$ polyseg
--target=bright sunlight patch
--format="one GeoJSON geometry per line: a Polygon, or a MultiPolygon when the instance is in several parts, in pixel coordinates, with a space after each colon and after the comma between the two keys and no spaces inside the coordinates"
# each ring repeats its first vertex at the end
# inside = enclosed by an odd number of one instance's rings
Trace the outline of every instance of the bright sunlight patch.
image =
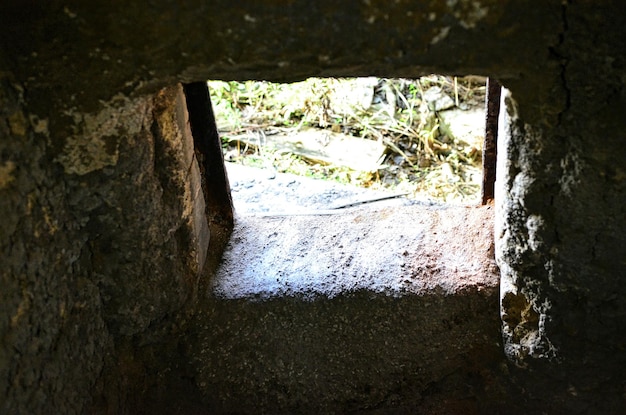
{"type": "Polygon", "coordinates": [[[447,202],[474,203],[478,201],[482,176],[480,164],[482,142],[484,138],[484,112],[485,78],[474,76],[459,78],[432,75],[414,80],[374,78],[329,79],[311,78],[301,82],[286,84],[253,81],[241,82],[209,81],[209,88],[227,160],[249,165],[272,167],[278,171],[337,181],[374,189],[390,189],[428,197],[447,202]],[[333,137],[337,137],[341,144],[333,146],[333,137]]]}

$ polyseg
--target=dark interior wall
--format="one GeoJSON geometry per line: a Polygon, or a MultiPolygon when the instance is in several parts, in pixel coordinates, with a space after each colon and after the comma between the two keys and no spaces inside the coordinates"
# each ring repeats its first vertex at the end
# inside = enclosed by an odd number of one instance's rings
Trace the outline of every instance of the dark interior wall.
{"type": "MultiPolygon", "coordinates": [[[[493,75],[511,91],[502,144],[509,156],[500,160],[498,207],[498,258],[503,276],[502,308],[507,355],[530,371],[513,373],[538,405],[570,405],[578,411],[623,408],[626,337],[623,273],[626,265],[624,127],[625,15],[621,1],[376,1],[185,1],[98,1],[40,2],[6,1],[0,6],[0,245],[2,252],[0,307],[0,407],[10,412],[43,412],[51,405],[63,412],[84,412],[107,360],[118,360],[125,339],[156,343],[167,329],[156,329],[191,296],[196,273],[193,258],[185,257],[193,233],[182,201],[167,196],[191,191],[172,172],[181,172],[178,149],[158,131],[177,124],[159,118],[176,107],[177,93],[172,85],[209,78],[295,80],[310,76],[378,75],[412,77],[430,73],[493,75]]],[[[133,371],[130,360],[119,359],[125,373],[133,371]]]]}
{"type": "MultiPolygon", "coordinates": [[[[502,310],[505,316],[505,337],[509,338],[510,354],[524,362],[527,354],[537,357],[553,358],[562,362],[585,362],[585,367],[602,366],[605,374],[624,366],[623,304],[617,299],[623,295],[623,280],[626,257],[624,229],[626,224],[624,173],[624,134],[622,130],[624,103],[624,38],[617,33],[623,25],[625,14],[603,2],[587,8],[584,2],[573,2],[563,7],[561,35],[557,44],[550,48],[551,59],[559,62],[559,77],[552,92],[555,98],[535,101],[537,105],[545,105],[543,123],[526,123],[514,90],[507,101],[508,110],[502,133],[502,148],[509,156],[499,159],[502,191],[499,196],[499,260],[502,271],[502,310]],[[515,296],[520,293],[532,302],[532,310],[524,311],[526,300],[515,296]],[[606,361],[599,355],[612,356],[606,361]]],[[[572,378],[573,389],[587,389],[600,380],[591,375],[587,380],[566,372],[559,375],[572,378]]]]}
{"type": "Polygon", "coordinates": [[[102,304],[97,284],[86,272],[91,268],[84,253],[87,236],[76,233],[78,226],[68,206],[67,184],[55,178],[48,168],[45,138],[34,134],[24,110],[24,89],[15,81],[4,74],[0,91],[1,130],[0,152],[2,159],[0,170],[0,211],[3,219],[0,231],[0,245],[2,249],[2,270],[0,274],[0,308],[2,316],[0,323],[0,384],[3,413],[42,412],[44,408],[52,406],[78,413],[102,369],[105,355],[111,344],[103,318],[102,304]]]}
{"type": "Polygon", "coordinates": [[[187,125],[176,110],[185,102],[180,86],[163,90],[154,96],[114,103],[96,117],[79,120],[76,126],[80,130],[68,139],[65,156],[50,159],[50,135],[46,121],[30,118],[24,106],[24,92],[15,79],[2,77],[2,121],[0,197],[2,262],[0,305],[2,311],[0,361],[0,404],[3,413],[47,413],[51,408],[62,413],[82,413],[96,390],[106,388],[111,396],[119,395],[127,373],[135,371],[132,359],[124,354],[124,345],[119,339],[140,336],[143,342],[153,342],[162,336],[160,324],[164,318],[177,312],[193,292],[198,270],[194,225],[191,215],[190,160],[185,160],[183,128],[187,125]],[[96,385],[105,365],[119,368],[121,379],[96,385]]]}

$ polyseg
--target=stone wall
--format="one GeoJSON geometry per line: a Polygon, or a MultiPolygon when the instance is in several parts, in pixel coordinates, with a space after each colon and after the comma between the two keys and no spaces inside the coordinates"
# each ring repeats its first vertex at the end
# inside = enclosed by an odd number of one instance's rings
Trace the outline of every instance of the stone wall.
{"type": "Polygon", "coordinates": [[[587,9],[584,4],[572,2],[563,6],[561,35],[558,44],[550,48],[551,58],[560,64],[560,79],[555,84],[554,99],[543,101],[543,117],[537,122],[528,122],[520,110],[522,103],[513,91],[505,100],[507,111],[503,115],[500,147],[509,156],[499,159],[500,191],[496,198],[499,210],[496,243],[502,274],[502,308],[507,354],[523,366],[536,364],[535,358],[550,360],[549,381],[556,385],[563,378],[570,394],[577,402],[584,396],[594,403],[582,407],[587,410],[612,404],[623,409],[625,405],[624,378],[620,369],[626,365],[624,322],[625,305],[621,302],[626,254],[625,175],[623,117],[624,103],[624,38],[617,34],[624,25],[624,16],[606,2],[587,9]],[[599,390],[615,392],[615,401],[601,403],[599,390]]]}
{"type": "Polygon", "coordinates": [[[65,413],[82,413],[85,397],[91,395],[107,361],[111,364],[119,353],[113,338],[138,336],[145,342],[152,338],[150,333],[166,317],[176,313],[193,292],[208,237],[206,222],[193,221],[193,202],[203,204],[201,192],[192,193],[192,166],[193,148],[184,116],[184,98],[181,87],[165,89],[152,97],[115,100],[100,111],[76,119],[76,130],[53,160],[48,153],[51,133],[48,121],[34,118],[24,108],[24,91],[15,80],[5,75],[2,80],[2,140],[0,144],[3,160],[0,211],[4,220],[0,241],[3,254],[1,304],[2,310],[1,387],[1,406],[6,413],[46,413],[52,408],[65,413]]]}
{"type": "Polygon", "coordinates": [[[497,204],[497,256],[502,274],[501,307],[506,354],[514,363],[505,379],[524,392],[526,408],[550,412],[617,413],[624,409],[626,343],[624,270],[626,265],[624,141],[626,18],[620,0],[584,1],[465,0],[433,1],[236,1],[141,2],[69,1],[28,2],[9,0],[0,5],[0,247],[2,254],[0,305],[0,408],[9,413],[84,412],[89,407],[129,409],[124,396],[148,377],[146,368],[158,361],[158,343],[175,350],[171,332],[184,323],[179,313],[194,295],[207,236],[202,221],[192,216],[202,203],[188,172],[191,157],[178,83],[211,79],[252,79],[295,80],[310,76],[381,75],[391,77],[415,77],[430,73],[491,75],[507,88],[501,132],[497,204]]]}

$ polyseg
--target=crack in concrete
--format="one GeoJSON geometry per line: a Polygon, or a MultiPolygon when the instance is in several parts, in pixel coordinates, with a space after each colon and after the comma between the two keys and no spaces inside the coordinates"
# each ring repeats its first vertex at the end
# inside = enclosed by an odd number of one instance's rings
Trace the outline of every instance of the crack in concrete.
{"type": "Polygon", "coordinates": [[[560,59],[560,77],[562,86],[565,93],[565,104],[563,109],[558,113],[557,117],[558,125],[562,125],[564,115],[571,107],[571,90],[568,85],[567,74],[567,70],[571,59],[563,51],[566,45],[566,39],[569,29],[568,12],[568,8],[570,5],[572,0],[563,0],[561,4],[561,30],[558,35],[558,43],[556,47],[551,48],[551,52],[560,59]]]}

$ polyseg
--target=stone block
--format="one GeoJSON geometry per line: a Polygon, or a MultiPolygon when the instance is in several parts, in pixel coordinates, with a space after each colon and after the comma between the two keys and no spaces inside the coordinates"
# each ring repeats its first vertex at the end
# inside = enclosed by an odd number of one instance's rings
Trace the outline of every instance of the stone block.
{"type": "MultiPolygon", "coordinates": [[[[437,392],[426,401],[446,406],[468,399],[484,400],[485,385],[498,376],[498,365],[503,363],[497,311],[499,276],[493,255],[493,209],[489,207],[429,208],[412,206],[378,209],[360,209],[335,215],[313,215],[278,217],[239,217],[230,243],[212,285],[211,299],[190,327],[197,342],[188,347],[197,383],[209,406],[218,412],[341,413],[385,406],[388,410],[415,410],[424,404],[423,396],[437,392]]],[[[501,394],[504,390],[492,389],[488,393],[501,394]]]]}

